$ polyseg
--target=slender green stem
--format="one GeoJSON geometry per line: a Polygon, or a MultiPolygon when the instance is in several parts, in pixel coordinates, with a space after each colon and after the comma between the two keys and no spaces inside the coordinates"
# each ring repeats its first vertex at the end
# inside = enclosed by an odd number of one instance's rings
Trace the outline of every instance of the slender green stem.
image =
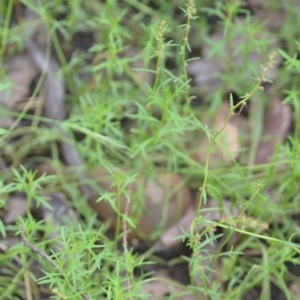
{"type": "Polygon", "coordinates": [[[5,20],[4,25],[2,29],[2,39],[0,53],[0,62],[3,58],[5,53],[5,51],[7,44],[7,39],[9,31],[9,26],[12,14],[14,1],[13,0],[9,0],[8,3],[6,11],[5,20]]]}

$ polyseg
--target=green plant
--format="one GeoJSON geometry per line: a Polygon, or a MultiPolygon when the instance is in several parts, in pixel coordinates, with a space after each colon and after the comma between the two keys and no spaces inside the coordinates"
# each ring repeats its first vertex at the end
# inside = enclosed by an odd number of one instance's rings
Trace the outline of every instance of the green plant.
{"type": "MultiPolygon", "coordinates": [[[[18,243],[0,253],[0,299],[13,299],[17,296],[37,299],[44,290],[56,299],[153,299],[144,290],[145,283],[151,282],[148,265],[158,261],[168,266],[184,261],[190,268],[190,285],[172,283],[180,288],[181,293],[171,292],[165,299],[175,299],[178,294],[192,294],[198,299],[242,299],[249,290],[258,289],[258,299],[272,299],[272,286],[277,286],[288,299],[297,299],[289,286],[289,280],[298,285],[298,281],[289,268],[289,264],[299,265],[298,226],[294,219],[299,210],[298,200],[300,111],[299,100],[299,33],[294,29],[299,22],[292,1],[286,1],[283,5],[287,18],[278,32],[273,33],[237,0],[225,1],[189,1],[181,6],[175,1],[78,1],[43,1],[21,0],[23,7],[34,11],[44,25],[60,64],[67,88],[66,98],[69,114],[65,121],[57,122],[41,117],[38,111],[30,112],[35,96],[43,97],[43,74],[30,96],[30,100],[19,113],[1,107],[0,115],[15,118],[13,125],[0,131],[1,156],[7,166],[0,179],[1,206],[7,210],[11,192],[21,191],[27,194],[26,213],[11,226],[0,222],[0,231],[3,238],[21,233],[23,243],[18,243]],[[200,189],[195,220],[191,220],[190,232],[183,232],[181,236],[191,250],[191,255],[166,262],[154,255],[155,248],[151,243],[145,253],[136,254],[129,245],[127,225],[135,226],[135,219],[120,211],[120,196],[124,195],[130,199],[126,186],[135,181],[139,173],[150,177],[157,167],[180,174],[190,186],[200,189]],[[78,189],[83,183],[96,188],[96,184],[91,178],[79,183],[73,173],[66,177],[60,158],[57,142],[67,141],[57,128],[76,133],[81,140],[76,146],[88,170],[98,164],[110,171],[115,164],[132,170],[127,175],[111,173],[112,184],[117,187],[117,193],[101,193],[98,200],[110,202],[117,213],[117,223],[112,239],[108,239],[106,223],[99,221],[78,189]],[[261,165],[254,165],[270,95],[281,95],[293,109],[293,127],[284,145],[278,145],[270,161],[261,165]],[[233,116],[244,112],[250,106],[248,119],[252,129],[249,135],[249,150],[240,149],[242,159],[231,157],[230,164],[219,161],[214,165],[213,153],[221,139],[226,140],[224,131],[233,116]],[[35,220],[30,212],[33,205],[52,209],[46,195],[58,189],[64,191],[74,209],[82,215],[77,224],[60,225],[35,220]],[[222,82],[214,91],[207,93],[192,84],[187,69],[200,49],[208,49],[201,59],[215,59],[222,67],[217,77],[222,82]],[[230,106],[226,120],[220,129],[211,128],[205,122],[213,117],[228,95],[230,106]],[[191,158],[186,146],[198,142],[198,136],[208,139],[203,165],[191,158]],[[94,41],[85,51],[79,48],[67,58],[68,47],[77,35],[88,31],[94,41]],[[53,166],[56,174],[38,177],[30,169],[33,162],[42,162],[53,166]],[[271,86],[264,91],[271,70],[276,69],[278,56],[284,60],[283,65],[272,78],[271,86]],[[212,221],[209,215],[221,208],[225,215],[219,221],[212,221]],[[219,207],[208,209],[202,208],[210,198],[217,200],[219,207]],[[190,105],[195,97],[205,97],[200,108],[190,105]],[[209,25],[203,16],[217,17],[220,21],[215,25],[209,25]],[[251,61],[248,57],[255,52],[259,60],[251,61]],[[221,32],[221,38],[215,38],[210,32],[221,32]],[[225,199],[231,202],[231,209],[225,208],[225,199]],[[53,124],[59,127],[50,129],[42,124],[53,124]],[[17,127],[24,119],[31,124],[17,127]],[[276,38],[284,44],[279,50],[276,38]],[[60,232],[54,239],[51,235],[52,231],[60,232]]],[[[9,0],[0,4],[0,57],[1,65],[23,47],[26,19],[22,23],[14,14],[20,2],[9,0]]],[[[0,91],[8,92],[14,86],[4,70],[1,74],[0,91]]],[[[267,11],[277,8],[272,1],[265,1],[267,11]]],[[[153,232],[148,238],[151,242],[159,233],[153,232]]],[[[48,43],[47,54],[51,51],[48,43]]]]}

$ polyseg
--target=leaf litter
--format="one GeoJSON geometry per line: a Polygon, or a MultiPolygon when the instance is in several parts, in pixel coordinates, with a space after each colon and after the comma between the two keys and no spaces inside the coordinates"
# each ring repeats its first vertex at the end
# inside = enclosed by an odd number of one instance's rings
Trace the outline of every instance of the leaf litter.
{"type": "MultiPolygon", "coordinates": [[[[17,105],[29,97],[31,83],[36,79],[41,71],[33,61],[34,42],[30,41],[27,45],[29,53],[16,54],[4,64],[7,76],[6,81],[7,88],[0,91],[0,103],[11,111],[15,110],[17,105]]],[[[255,164],[264,164],[269,163],[277,145],[284,142],[291,124],[292,112],[290,105],[283,105],[278,96],[272,96],[266,106],[261,130],[255,151],[255,164]]],[[[217,151],[210,156],[210,165],[215,166],[222,164],[229,165],[239,159],[241,150],[249,145],[249,141],[244,136],[250,134],[251,126],[249,119],[243,115],[235,115],[231,117],[222,134],[216,141],[217,151]]],[[[218,59],[212,54],[211,45],[223,40],[222,29],[210,35],[210,40],[203,46],[201,59],[190,63],[188,67],[189,74],[193,77],[196,84],[208,94],[223,86],[222,72],[228,72],[228,67],[225,60],[218,59]]],[[[182,246],[182,241],[175,238],[184,232],[188,232],[192,221],[196,218],[196,201],[193,201],[179,219],[163,232],[154,245],[158,251],[176,248],[182,246]]],[[[51,200],[50,204],[54,207],[54,213],[50,210],[44,210],[42,215],[45,221],[53,220],[57,224],[52,227],[57,228],[68,221],[60,217],[68,215],[72,222],[77,222],[76,213],[68,206],[64,194],[59,197],[54,193],[50,195],[51,200]],[[58,198],[60,203],[57,207],[58,198]]],[[[178,293],[183,292],[176,284],[172,284],[173,278],[157,269],[152,276],[156,278],[165,278],[169,283],[154,279],[143,285],[143,290],[151,295],[152,299],[161,299],[170,293],[178,293]]],[[[11,195],[7,203],[4,219],[5,223],[10,224],[16,222],[18,217],[25,215],[26,209],[24,198],[11,195]]],[[[189,156],[199,164],[205,164],[208,145],[207,136],[200,131],[195,143],[188,145],[189,156]]],[[[222,129],[229,113],[229,103],[224,103],[216,112],[213,119],[202,120],[213,130],[212,135],[222,129]]],[[[260,53],[250,52],[246,58],[239,55],[233,56],[232,67],[242,68],[244,59],[248,59],[256,66],[266,61],[266,57],[260,53]]],[[[277,19],[283,19],[282,11],[256,11],[258,19],[265,18],[263,13],[268,13],[268,21],[267,26],[277,28],[281,25],[277,19]]],[[[154,82],[150,73],[141,73],[131,70],[131,75],[138,87],[143,81],[150,85],[154,82]]],[[[224,216],[219,208],[203,214],[211,221],[220,221],[224,216]]],[[[65,162],[75,161],[71,156],[77,157],[77,153],[72,146],[63,150],[67,157],[65,162]]],[[[241,35],[232,41],[235,49],[249,42],[241,35]]],[[[65,117],[64,102],[64,89],[60,98],[61,104],[58,119],[62,121],[65,117]]],[[[1,127],[8,128],[12,125],[13,119],[1,116],[0,121],[1,127]]],[[[45,83],[46,90],[52,90],[54,82],[58,77],[48,77],[45,83]]],[[[278,60],[268,76],[271,80],[276,78],[280,60],[278,60]]],[[[123,53],[130,57],[140,55],[140,50],[133,48],[123,53]]],[[[239,82],[226,86],[227,91],[240,91],[239,82]]],[[[204,208],[218,208],[215,199],[210,198],[204,208]]],[[[52,118],[54,114],[49,111],[53,108],[48,104],[44,108],[44,116],[52,118]]],[[[263,6],[263,1],[252,1],[248,1],[255,12],[258,6],[263,6]]],[[[57,76],[59,69],[55,61],[51,59],[49,68],[53,67],[53,73],[57,76]]],[[[213,246],[202,253],[216,253],[220,244],[213,246]]],[[[143,63],[138,60],[132,64],[132,68],[143,69],[143,63]]],[[[278,47],[278,42],[276,41],[264,52],[269,54],[269,50],[278,47]]],[[[173,299],[194,299],[192,295],[184,295],[173,299]]],[[[54,229],[50,237],[55,238],[60,234],[54,229]]],[[[224,57],[228,56],[228,47],[223,49],[224,57]]],[[[222,204],[229,208],[230,204],[225,200],[222,204]]],[[[210,267],[210,259],[205,259],[206,265],[210,267]]],[[[240,79],[248,78],[249,74],[243,74],[240,79]]],[[[297,286],[291,285],[292,290],[297,292],[297,286]]],[[[47,97],[58,98],[57,93],[47,97]]],[[[198,227],[199,232],[204,230],[203,226],[198,227]]],[[[221,269],[222,265],[218,265],[217,272],[221,269]]],[[[0,242],[5,244],[5,239],[0,242]]],[[[202,281],[198,281],[199,286],[202,281]]]]}

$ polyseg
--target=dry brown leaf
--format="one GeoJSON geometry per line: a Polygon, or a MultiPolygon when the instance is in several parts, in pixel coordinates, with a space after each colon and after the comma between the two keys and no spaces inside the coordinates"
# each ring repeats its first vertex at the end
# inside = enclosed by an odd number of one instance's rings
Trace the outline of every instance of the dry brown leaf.
{"type": "MultiPolygon", "coordinates": [[[[229,163],[232,159],[232,158],[236,159],[238,155],[238,150],[240,149],[239,134],[239,129],[230,119],[226,126],[223,130],[220,136],[216,139],[223,162],[229,163]]],[[[221,131],[225,123],[229,113],[229,105],[225,104],[222,108],[217,114],[215,122],[214,129],[218,131],[221,131]]]]}
{"type": "Polygon", "coordinates": [[[21,100],[29,94],[30,90],[29,91],[30,85],[33,80],[38,74],[38,72],[35,66],[32,62],[28,55],[24,53],[25,54],[18,54],[11,58],[4,64],[4,68],[6,69],[7,75],[11,83],[11,89],[1,90],[0,93],[0,103],[4,104],[10,109],[15,106],[17,102],[21,100]]]}
{"type": "Polygon", "coordinates": [[[290,290],[294,295],[296,300],[299,296],[300,294],[300,286],[298,282],[298,284],[294,282],[294,283],[291,284],[289,290],[290,288],[290,290]]]}
{"type": "Polygon", "coordinates": [[[219,87],[221,86],[222,82],[218,75],[221,74],[222,70],[221,66],[217,64],[215,60],[209,60],[204,57],[200,58],[202,59],[195,60],[189,63],[187,69],[189,74],[194,77],[195,84],[201,87],[204,87],[205,90],[213,92],[215,90],[219,87]]]}
{"type": "Polygon", "coordinates": [[[6,210],[6,214],[4,218],[4,223],[7,224],[11,224],[15,222],[18,218],[19,216],[23,216],[26,212],[27,206],[26,198],[25,194],[19,193],[17,193],[10,196],[7,205],[5,206],[6,210]]]}
{"type": "MultiPolygon", "coordinates": [[[[233,159],[237,159],[241,145],[240,144],[240,128],[243,128],[244,126],[239,127],[241,124],[246,122],[242,116],[232,116],[231,118],[222,132],[216,139],[215,143],[211,150],[210,159],[210,165],[215,165],[221,162],[226,163],[230,163],[233,159]]],[[[209,141],[202,131],[198,135],[198,139],[193,137],[193,144],[187,146],[189,149],[189,156],[193,159],[200,164],[205,164],[206,161],[206,157],[209,145],[209,141]]],[[[229,105],[226,103],[218,110],[214,117],[214,120],[204,120],[204,124],[205,122],[210,130],[211,129],[218,131],[222,129],[224,125],[229,114],[229,105]]]]}
{"type": "MultiPolygon", "coordinates": [[[[9,129],[14,123],[14,119],[10,117],[4,116],[0,116],[0,128],[2,128],[9,129]]],[[[0,105],[0,111],[2,106],[3,105],[0,105]]]]}
{"type": "Polygon", "coordinates": [[[180,236],[185,232],[189,232],[191,223],[195,219],[196,215],[196,205],[191,205],[187,210],[180,220],[177,222],[163,233],[159,240],[155,243],[155,247],[157,251],[159,251],[172,248],[176,246],[182,242],[182,239],[175,239],[175,238],[180,236]]]}
{"type": "MultiPolygon", "coordinates": [[[[243,52],[235,53],[233,54],[234,68],[244,66],[245,62],[249,63],[249,61],[252,65],[256,65],[258,70],[261,71],[261,64],[266,64],[269,58],[270,53],[274,51],[278,47],[278,43],[274,35],[272,35],[266,31],[265,32],[261,32],[262,38],[267,38],[263,35],[269,36],[267,37],[274,42],[270,46],[261,53],[259,53],[253,50],[248,53],[249,44],[251,44],[251,38],[245,34],[241,34],[237,35],[233,38],[232,43],[235,49],[243,45],[247,45],[247,56],[245,57],[243,56],[243,52]]],[[[226,60],[215,55],[211,56],[210,54],[211,50],[211,46],[209,44],[204,47],[203,52],[203,57],[209,57],[209,60],[215,61],[224,71],[228,68],[226,60]]],[[[224,39],[224,35],[223,30],[224,30],[221,26],[220,29],[214,33],[211,37],[212,43],[218,43],[224,39]]],[[[281,58],[277,57],[274,63],[274,68],[270,69],[266,77],[271,80],[275,79],[276,75],[276,68],[280,63],[280,59],[281,58]]],[[[229,52],[229,46],[226,44],[224,44],[224,49],[225,57],[229,57],[228,50],[229,52]]],[[[245,21],[240,17],[236,22],[241,24],[245,21]]],[[[245,78],[249,78],[248,75],[245,74],[245,78]]],[[[258,36],[255,38],[259,38],[258,36]]]]}
{"type": "Polygon", "coordinates": [[[252,7],[262,7],[264,5],[265,1],[266,0],[247,0],[247,1],[251,8],[252,7]]]}
{"type": "MultiPolygon", "coordinates": [[[[158,277],[158,278],[157,280],[151,281],[144,284],[142,288],[143,292],[147,293],[151,295],[151,299],[164,299],[164,297],[169,295],[170,294],[172,295],[185,292],[181,289],[181,288],[177,286],[175,282],[172,285],[172,280],[166,273],[161,270],[162,271],[156,271],[153,275],[153,277],[158,277]],[[163,278],[167,279],[164,281],[160,279],[159,278],[163,278]]],[[[186,294],[188,295],[184,295],[175,297],[173,295],[172,299],[181,300],[196,300],[197,298],[191,294],[186,294]]]]}
{"type": "MultiPolygon", "coordinates": [[[[64,194],[58,192],[53,194],[49,195],[48,200],[48,204],[52,207],[52,211],[44,206],[41,207],[43,218],[46,222],[52,224],[53,230],[49,235],[49,239],[53,239],[61,237],[60,228],[65,225],[69,225],[71,223],[75,224],[78,223],[78,218],[76,214],[73,209],[68,202],[64,194]]],[[[56,251],[60,251],[63,247],[61,243],[55,243],[52,248],[56,251]]]]}
{"type": "Polygon", "coordinates": [[[263,164],[269,162],[269,158],[273,155],[275,147],[277,143],[282,143],[287,135],[291,122],[291,115],[292,113],[290,105],[283,105],[278,97],[274,97],[270,102],[269,106],[266,110],[264,121],[264,125],[261,140],[258,146],[255,163],[258,164],[263,164]]]}
{"type": "MultiPolygon", "coordinates": [[[[151,72],[141,71],[137,71],[133,70],[132,78],[139,86],[146,83],[151,86],[153,82],[154,78],[154,74],[151,72]]],[[[136,48],[132,47],[127,49],[126,49],[122,52],[121,57],[126,56],[132,58],[139,56],[141,54],[141,50],[140,50],[136,48]]],[[[145,69],[145,67],[142,59],[138,58],[131,62],[131,65],[132,69],[145,69]]],[[[153,70],[154,68],[152,62],[148,68],[153,70]]]]}
{"type": "MultiPolygon", "coordinates": [[[[212,93],[219,87],[221,87],[222,83],[219,76],[221,74],[239,74],[241,80],[237,80],[229,86],[227,87],[228,91],[239,90],[246,79],[249,79],[254,75],[248,71],[244,67],[246,63],[260,73],[261,69],[261,64],[266,64],[272,51],[278,47],[278,43],[274,36],[270,33],[266,31],[262,31],[256,38],[266,39],[268,35],[268,40],[272,41],[268,48],[258,53],[257,51],[253,50],[249,52],[249,48],[253,42],[253,37],[243,33],[235,34],[231,42],[231,47],[224,40],[224,28],[220,26],[219,30],[216,30],[210,37],[210,42],[203,41],[203,51],[201,59],[190,62],[187,69],[189,74],[193,77],[197,85],[207,93],[212,93]],[[222,54],[211,54],[212,46],[222,43],[222,54]],[[228,67],[228,57],[230,57],[228,51],[232,48],[232,65],[229,71],[228,67]],[[237,54],[235,50],[241,48],[241,49],[237,54]],[[243,45],[248,45],[244,49],[243,45]]],[[[273,80],[276,76],[276,68],[280,63],[282,58],[276,57],[273,68],[269,69],[266,75],[268,79],[273,80]]],[[[240,24],[244,22],[244,18],[240,18],[235,21],[240,24]]]]}
{"type": "MultiPolygon", "coordinates": [[[[126,186],[126,191],[130,198],[130,206],[127,205],[128,200],[124,192],[120,196],[120,208],[122,213],[127,214],[137,222],[136,227],[128,238],[143,237],[147,238],[155,229],[162,227],[167,229],[180,219],[192,202],[191,194],[181,177],[175,174],[162,174],[162,169],[156,169],[157,173],[145,182],[145,177],[141,175],[133,182],[126,186]],[[140,202],[140,206],[141,215],[137,215],[137,206],[133,212],[134,202],[136,206],[140,202]],[[138,201],[133,201],[135,199],[138,201]]],[[[100,218],[111,221],[113,227],[116,226],[117,215],[109,202],[105,201],[97,202],[97,199],[105,192],[112,193],[112,197],[116,198],[118,190],[117,186],[112,186],[113,180],[110,173],[104,168],[100,167],[94,169],[89,175],[98,185],[100,189],[91,191],[91,195],[89,199],[89,203],[93,209],[97,212],[100,218]]],[[[37,176],[41,176],[44,173],[49,174],[55,174],[55,170],[51,166],[42,164],[37,167],[37,176]]],[[[114,172],[119,174],[126,173],[126,169],[115,168],[114,172]]],[[[71,175],[66,169],[62,171],[66,179],[71,175]]],[[[129,224],[127,229],[130,229],[129,224]]]]}
{"type": "Polygon", "coordinates": [[[24,31],[25,31],[25,36],[30,36],[34,38],[34,42],[36,43],[43,48],[46,48],[49,41],[49,33],[47,33],[47,28],[45,25],[44,21],[37,15],[32,11],[27,8],[24,10],[24,14],[26,19],[24,31]]]}
{"type": "MultiPolygon", "coordinates": [[[[38,29],[36,26],[27,26],[26,30],[30,33],[25,40],[26,49],[31,59],[34,63],[39,72],[44,72],[45,76],[45,95],[43,116],[53,120],[62,121],[65,119],[67,114],[65,106],[65,86],[64,79],[60,73],[60,66],[52,56],[48,57],[46,55],[46,48],[36,43],[35,39],[38,29]]],[[[65,161],[69,166],[83,166],[84,164],[80,155],[75,146],[73,137],[66,131],[61,128],[56,126],[54,122],[53,124],[48,123],[48,126],[53,127],[57,127],[60,131],[61,135],[66,142],[61,142],[62,154],[65,161]]],[[[27,20],[35,21],[39,18],[35,13],[28,10],[26,10],[26,16],[27,20]]],[[[82,185],[81,190],[88,199],[93,191],[86,185],[82,185]]],[[[77,179],[81,181],[86,179],[85,171],[83,169],[77,173],[77,179]]],[[[50,36],[45,36],[45,42],[49,37],[50,36]]],[[[43,31],[41,32],[41,41],[43,36],[43,31]]]]}
{"type": "MultiPolygon", "coordinates": [[[[64,194],[59,192],[47,196],[48,200],[49,199],[47,202],[52,208],[53,209],[49,209],[44,206],[41,207],[43,212],[44,218],[47,222],[53,222],[53,227],[58,227],[62,226],[70,221],[73,223],[79,222],[76,214],[68,202],[64,194]]],[[[51,236],[51,237],[55,238],[61,234],[57,233],[53,232],[51,236]]]]}
{"type": "MultiPolygon", "coordinates": [[[[120,197],[120,208],[122,213],[128,213],[130,218],[134,216],[137,222],[136,227],[128,237],[133,238],[138,237],[145,238],[155,230],[161,227],[168,228],[181,218],[191,203],[191,195],[188,189],[180,177],[175,174],[162,174],[160,169],[157,169],[157,173],[153,178],[148,178],[145,184],[145,177],[139,176],[136,181],[129,184],[126,189],[130,197],[131,207],[127,210],[128,199],[123,193],[120,197]],[[132,208],[133,204],[141,203],[139,209],[141,213],[138,217],[132,208]],[[144,198],[140,202],[140,197],[144,198]]],[[[115,227],[117,216],[111,205],[106,201],[97,202],[99,194],[95,193],[89,200],[90,205],[95,209],[100,217],[105,220],[110,219],[115,227]]],[[[92,176],[103,190],[110,193],[117,194],[117,187],[112,185],[112,180],[109,172],[102,168],[94,169],[92,176]]],[[[126,172],[126,170],[115,169],[115,172],[122,173],[126,172]]]]}
{"type": "Polygon", "coordinates": [[[6,252],[9,248],[14,246],[20,243],[20,241],[19,237],[7,237],[3,239],[0,239],[0,249],[1,251],[5,251],[6,252]]]}
{"type": "MultiPolygon", "coordinates": [[[[179,236],[180,236],[185,232],[190,232],[190,227],[192,222],[196,217],[197,204],[195,203],[190,206],[180,220],[164,232],[160,238],[155,245],[156,249],[159,251],[163,249],[168,249],[176,247],[177,245],[181,243],[182,239],[174,239],[179,236]]],[[[204,216],[208,216],[208,220],[213,221],[217,221],[221,220],[222,216],[228,216],[227,212],[229,211],[231,204],[229,201],[223,200],[223,208],[219,208],[218,203],[214,200],[210,199],[205,205],[202,205],[201,209],[211,209],[211,210],[200,213],[204,216]]],[[[205,228],[205,224],[200,224],[197,230],[201,231],[205,228]]],[[[233,214],[235,215],[237,214],[237,210],[234,210],[233,214]]]]}
{"type": "Polygon", "coordinates": [[[284,11],[283,10],[277,11],[279,10],[258,9],[255,13],[254,17],[260,22],[266,22],[266,26],[267,26],[272,29],[280,29],[283,24],[285,21],[286,15],[284,11]]]}

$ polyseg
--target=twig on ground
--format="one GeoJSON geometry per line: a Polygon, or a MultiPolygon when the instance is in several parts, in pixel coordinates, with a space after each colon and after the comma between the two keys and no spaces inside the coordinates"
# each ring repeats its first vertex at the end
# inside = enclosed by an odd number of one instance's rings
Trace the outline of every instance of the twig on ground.
{"type": "MultiPolygon", "coordinates": [[[[67,277],[66,275],[56,263],[44,252],[38,248],[34,245],[30,243],[26,237],[24,227],[23,225],[20,229],[21,237],[22,240],[24,244],[34,252],[36,253],[43,258],[59,272],[63,277],[67,277]]],[[[82,295],[83,299],[85,300],[89,300],[89,298],[87,295],[83,294],[82,295]]],[[[75,286],[71,280],[70,283],[74,286],[75,288],[75,286]]]]}
{"type": "Polygon", "coordinates": [[[24,226],[23,226],[20,228],[21,238],[24,244],[34,252],[36,253],[43,258],[50,264],[61,274],[63,274],[63,273],[59,266],[44,252],[38,248],[34,245],[29,242],[25,235],[24,226]]]}

